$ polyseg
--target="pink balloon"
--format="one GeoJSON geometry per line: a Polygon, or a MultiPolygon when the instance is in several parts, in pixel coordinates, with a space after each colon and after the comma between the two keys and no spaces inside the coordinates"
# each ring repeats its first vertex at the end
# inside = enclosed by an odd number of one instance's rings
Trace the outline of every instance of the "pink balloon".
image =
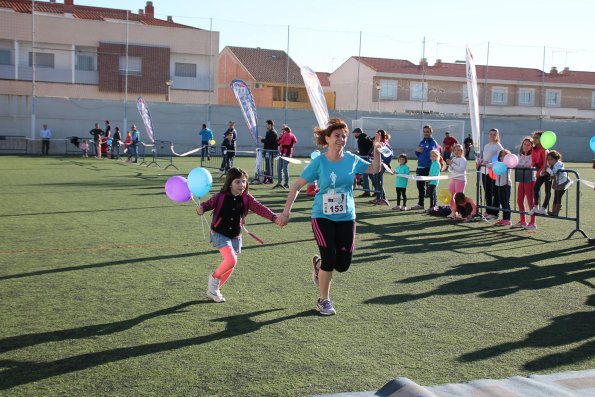
{"type": "Polygon", "coordinates": [[[504,156],[503,163],[509,168],[515,168],[518,164],[518,162],[519,160],[517,155],[511,153],[504,156]]]}
{"type": "Polygon", "coordinates": [[[167,197],[171,200],[175,202],[185,202],[191,199],[191,193],[188,187],[186,178],[179,176],[171,176],[167,181],[165,185],[165,190],[167,197]]]}

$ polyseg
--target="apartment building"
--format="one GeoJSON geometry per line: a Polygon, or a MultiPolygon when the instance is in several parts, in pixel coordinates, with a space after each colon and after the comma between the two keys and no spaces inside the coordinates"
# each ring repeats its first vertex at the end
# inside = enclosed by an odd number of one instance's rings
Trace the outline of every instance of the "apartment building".
{"type": "Polygon", "coordinates": [[[147,1],[144,9],[133,12],[127,10],[76,5],[73,0],[66,0],[62,3],[24,0],[1,0],[0,5],[0,94],[89,99],[121,100],[127,95],[134,97],[141,95],[151,102],[217,103],[214,87],[220,33],[175,23],[172,17],[165,19],[155,18],[155,8],[152,1],[147,1]]]}
{"type": "MultiPolygon", "coordinates": [[[[446,63],[438,60],[431,66],[423,58],[418,65],[406,60],[363,57],[351,57],[330,75],[331,90],[336,92],[336,108],[343,110],[359,110],[398,113],[468,114],[466,78],[466,67],[464,63],[446,63]],[[359,81],[354,77],[359,75],[359,81]]],[[[595,72],[572,71],[568,68],[558,71],[556,67],[548,71],[526,68],[477,65],[477,72],[480,110],[483,115],[504,116],[521,116],[570,119],[595,119],[595,72]]]]}
{"type": "MultiPolygon", "coordinates": [[[[219,78],[218,87],[219,105],[233,105],[237,103],[233,94],[229,89],[230,82],[235,79],[240,79],[245,81],[251,89],[257,107],[289,108],[296,109],[306,109],[311,107],[299,66],[284,51],[270,49],[227,46],[219,54],[218,74],[219,78]]],[[[334,93],[325,91],[325,96],[329,109],[334,109],[334,93]]],[[[318,74],[319,79],[326,76],[323,74],[318,74]]],[[[321,85],[327,81],[323,79],[321,85]]]]}

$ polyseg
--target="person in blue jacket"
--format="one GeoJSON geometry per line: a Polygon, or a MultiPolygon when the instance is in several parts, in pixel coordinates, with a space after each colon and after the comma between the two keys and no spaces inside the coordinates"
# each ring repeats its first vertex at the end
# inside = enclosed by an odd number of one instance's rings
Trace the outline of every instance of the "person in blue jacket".
{"type": "MultiPolygon", "coordinates": [[[[432,136],[433,131],[431,125],[425,125],[423,128],[423,138],[419,144],[418,148],[416,150],[416,154],[418,161],[416,172],[416,175],[423,176],[428,176],[429,174],[431,163],[430,153],[438,147],[438,144],[432,136]]],[[[416,183],[418,191],[418,203],[410,209],[414,210],[424,209],[424,199],[426,191],[426,182],[418,180],[416,183]]]]}

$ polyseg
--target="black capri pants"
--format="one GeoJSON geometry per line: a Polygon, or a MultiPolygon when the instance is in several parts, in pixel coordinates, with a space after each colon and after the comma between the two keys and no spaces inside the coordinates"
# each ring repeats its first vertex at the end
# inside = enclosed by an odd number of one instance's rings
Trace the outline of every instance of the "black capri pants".
{"type": "Polygon", "coordinates": [[[355,246],[355,233],[356,229],[354,220],[346,221],[334,221],[324,218],[312,218],[312,227],[319,250],[321,259],[321,269],[329,272],[335,270],[339,272],[344,272],[348,270],[351,264],[352,256],[355,246]]]}

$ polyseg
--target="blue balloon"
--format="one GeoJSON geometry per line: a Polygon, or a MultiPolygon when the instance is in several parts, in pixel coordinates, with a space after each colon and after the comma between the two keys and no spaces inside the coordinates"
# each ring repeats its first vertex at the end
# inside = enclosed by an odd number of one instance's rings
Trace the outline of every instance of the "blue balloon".
{"type": "Polygon", "coordinates": [[[107,140],[106,144],[110,146],[111,146],[113,142],[110,138],[109,140],[107,140]]]}
{"type": "Polygon", "coordinates": [[[498,153],[496,154],[492,157],[490,162],[493,163],[497,163],[499,161],[498,156],[499,158],[499,154],[498,153]]]}
{"type": "Polygon", "coordinates": [[[595,152],[595,136],[593,136],[590,140],[590,147],[593,152],[595,152]]]}
{"type": "Polygon", "coordinates": [[[497,175],[499,176],[505,173],[507,170],[508,169],[506,165],[502,162],[497,161],[497,162],[494,163],[493,168],[493,172],[497,175]]]}
{"type": "Polygon", "coordinates": [[[188,175],[187,181],[189,190],[197,197],[201,197],[208,193],[212,186],[213,180],[212,176],[208,170],[201,167],[193,168],[188,175]]]}
{"type": "Polygon", "coordinates": [[[313,159],[317,158],[321,154],[319,150],[317,150],[313,151],[310,155],[310,158],[313,159]]]}

